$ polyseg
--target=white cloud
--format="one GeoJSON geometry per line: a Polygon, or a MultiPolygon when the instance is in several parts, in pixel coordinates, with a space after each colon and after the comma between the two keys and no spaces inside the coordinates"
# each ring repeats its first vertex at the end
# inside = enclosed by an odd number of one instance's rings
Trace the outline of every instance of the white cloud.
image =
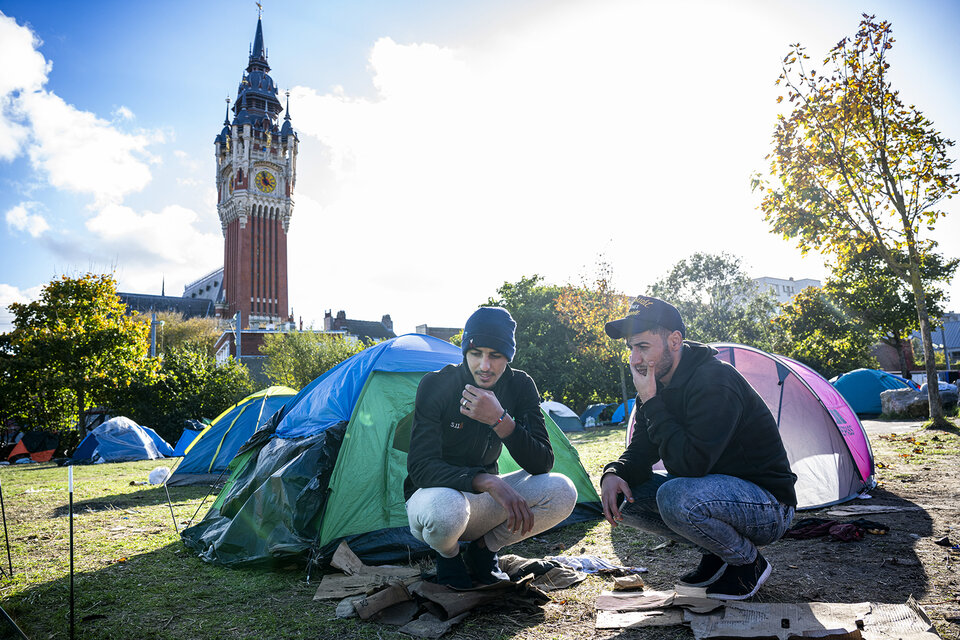
{"type": "MultiPolygon", "coordinates": [[[[6,61],[0,69],[0,159],[12,160],[26,148],[34,168],[42,171],[54,187],[92,195],[98,204],[117,202],[126,194],[140,190],[152,179],[148,164],[158,160],[148,153],[148,145],[164,140],[159,132],[126,133],[91,113],[77,109],[53,93],[43,89],[52,66],[37,49],[41,43],[29,28],[17,25],[12,18],[0,14],[0,60],[6,61]]],[[[121,106],[112,114],[122,120],[134,116],[128,108],[121,106]]]]}
{"type": "Polygon", "coordinates": [[[198,277],[219,266],[222,261],[222,239],[219,234],[199,232],[196,228],[200,216],[192,210],[178,205],[167,206],[158,212],[146,211],[141,213],[123,205],[107,205],[86,223],[86,228],[97,236],[96,245],[103,259],[117,255],[118,279],[123,290],[150,292],[159,289],[161,276],[174,288],[198,277]]]}
{"type": "Polygon", "coordinates": [[[112,112],[112,115],[116,118],[124,120],[131,120],[135,118],[134,113],[128,107],[121,105],[112,112]]]}
{"type": "Polygon", "coordinates": [[[15,206],[6,212],[5,217],[7,223],[9,227],[18,231],[29,233],[32,237],[37,238],[49,229],[49,225],[42,215],[29,212],[37,204],[26,202],[15,206]]]}
{"type": "Polygon", "coordinates": [[[35,168],[43,170],[55,187],[92,195],[99,204],[119,201],[124,195],[141,190],[152,179],[148,163],[154,159],[146,152],[149,144],[162,141],[160,134],[147,132],[136,134],[123,133],[92,113],[79,110],[63,101],[58,95],[44,91],[38,91],[19,97],[24,109],[29,115],[33,131],[33,139],[29,147],[29,155],[35,168]]]}
{"type": "Polygon", "coordinates": [[[702,4],[697,20],[686,20],[648,3],[589,4],[553,11],[455,50],[430,44],[402,44],[385,37],[372,46],[368,63],[377,95],[369,99],[297,86],[292,91],[293,123],[302,138],[295,211],[291,229],[291,271],[308,267],[319,252],[328,278],[321,294],[290,295],[295,305],[331,308],[349,302],[348,316],[370,319],[391,311],[402,330],[423,322],[456,325],[502,283],[539,272],[552,282],[577,281],[602,253],[611,263],[619,286],[636,294],[693,251],[732,251],[769,274],[819,277],[822,267],[771,235],[756,210],[748,179],[767,151],[776,109],[771,87],[778,70],[756,56],[755,48],[767,44],[760,15],[749,38],[725,37],[726,55],[737,74],[703,73],[703,48],[677,44],[675,29],[682,29],[684,43],[710,42],[734,20],[723,8],[702,4]],[[355,294],[357,280],[363,281],[363,297],[355,294]]]}
{"type": "Polygon", "coordinates": [[[0,13],[0,60],[6,61],[0,67],[0,160],[11,160],[19,154],[30,131],[23,121],[25,116],[20,110],[16,99],[21,93],[39,90],[46,81],[52,65],[35,49],[41,44],[34,34],[28,28],[18,25],[14,19],[0,13]]]}
{"type": "Polygon", "coordinates": [[[30,302],[38,297],[42,289],[42,285],[22,290],[17,287],[4,283],[0,283],[0,333],[4,333],[12,330],[12,322],[14,317],[12,313],[8,308],[11,303],[26,303],[30,302]]]}

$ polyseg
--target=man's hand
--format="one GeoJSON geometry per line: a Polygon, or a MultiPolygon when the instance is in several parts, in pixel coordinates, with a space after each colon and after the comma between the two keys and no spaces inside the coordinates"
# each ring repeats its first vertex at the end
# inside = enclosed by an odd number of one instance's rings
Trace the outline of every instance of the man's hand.
{"type": "Polygon", "coordinates": [[[534,516],[524,498],[508,484],[495,474],[479,473],[473,479],[473,490],[487,492],[507,511],[507,528],[514,533],[520,532],[523,536],[532,530],[534,523],[534,516]]]}
{"type": "Polygon", "coordinates": [[[637,366],[631,366],[630,369],[635,387],[640,400],[644,403],[656,395],[657,390],[656,386],[655,367],[655,363],[647,363],[643,373],[637,370],[637,366]]]}
{"type": "Polygon", "coordinates": [[[485,424],[492,425],[497,422],[504,411],[498,399],[492,391],[486,390],[467,384],[462,393],[460,413],[485,424]]]}
{"type": "Polygon", "coordinates": [[[629,486],[625,480],[612,473],[608,473],[602,477],[601,484],[601,500],[605,519],[614,527],[623,519],[619,507],[619,497],[622,493],[627,501],[632,503],[634,500],[629,486]]]}

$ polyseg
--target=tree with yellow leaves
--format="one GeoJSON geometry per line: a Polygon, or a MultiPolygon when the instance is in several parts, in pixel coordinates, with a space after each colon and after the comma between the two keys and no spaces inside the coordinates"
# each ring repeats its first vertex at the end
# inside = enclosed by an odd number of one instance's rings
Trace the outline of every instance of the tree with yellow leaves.
{"type": "MultiPolygon", "coordinates": [[[[842,39],[825,57],[822,72],[810,67],[809,57],[799,43],[785,56],[777,84],[785,87],[792,112],[779,116],[773,137],[774,151],[768,156],[773,182],[756,175],[752,184],[762,195],[761,209],[775,232],[796,240],[803,253],[812,249],[843,256],[849,252],[875,251],[898,277],[910,286],[915,302],[924,349],[927,379],[937,380],[922,267],[924,259],[937,245],[931,234],[945,211],[937,206],[958,192],[958,173],[952,173],[953,161],[947,153],[954,142],[943,137],[925,115],[913,105],[905,105],[890,83],[888,57],[894,42],[890,23],[865,14],[855,37],[842,39]]],[[[932,424],[946,426],[937,384],[929,384],[928,393],[932,424]]]]}

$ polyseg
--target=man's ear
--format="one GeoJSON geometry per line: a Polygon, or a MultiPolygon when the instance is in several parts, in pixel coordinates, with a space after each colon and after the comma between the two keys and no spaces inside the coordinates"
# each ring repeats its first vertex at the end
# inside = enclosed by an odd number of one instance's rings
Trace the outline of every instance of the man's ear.
{"type": "Polygon", "coordinates": [[[668,338],[668,343],[672,351],[678,351],[682,347],[683,341],[683,336],[680,331],[673,331],[668,338]]]}

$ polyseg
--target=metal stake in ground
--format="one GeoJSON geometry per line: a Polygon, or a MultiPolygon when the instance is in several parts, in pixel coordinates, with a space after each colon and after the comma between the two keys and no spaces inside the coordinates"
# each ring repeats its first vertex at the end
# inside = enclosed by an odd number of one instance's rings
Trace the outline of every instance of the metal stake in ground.
{"type": "Polygon", "coordinates": [[[69,639],[74,639],[74,539],[73,516],[73,467],[71,464],[68,468],[69,517],[70,567],[69,618],[69,639]]]}
{"type": "MultiPolygon", "coordinates": [[[[8,557],[9,577],[13,578],[12,562],[6,521],[2,490],[2,481],[0,481],[0,512],[2,516],[7,555],[8,557]]],[[[0,572],[2,572],[1,568],[0,572]]]]}

